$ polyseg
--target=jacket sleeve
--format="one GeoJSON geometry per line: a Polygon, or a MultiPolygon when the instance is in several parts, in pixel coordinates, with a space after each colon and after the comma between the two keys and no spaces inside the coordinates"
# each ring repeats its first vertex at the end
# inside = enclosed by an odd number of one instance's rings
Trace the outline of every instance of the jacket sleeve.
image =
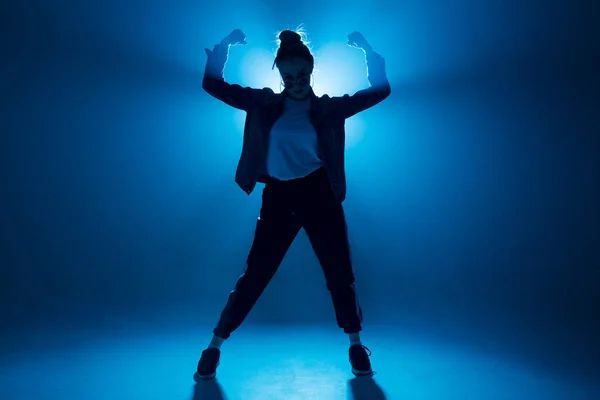
{"type": "Polygon", "coordinates": [[[268,89],[255,89],[234,84],[227,83],[224,78],[224,70],[228,56],[229,46],[224,46],[217,43],[212,50],[206,49],[207,59],[202,85],[203,89],[209,94],[219,100],[235,108],[246,111],[250,109],[252,104],[263,99],[267,93],[268,89]]]}
{"type": "Polygon", "coordinates": [[[391,88],[386,74],[384,57],[372,51],[366,51],[365,55],[367,70],[367,76],[370,84],[369,88],[361,90],[352,95],[346,95],[339,97],[330,98],[331,106],[335,112],[341,114],[344,118],[348,118],[381,102],[391,94],[391,88]]]}

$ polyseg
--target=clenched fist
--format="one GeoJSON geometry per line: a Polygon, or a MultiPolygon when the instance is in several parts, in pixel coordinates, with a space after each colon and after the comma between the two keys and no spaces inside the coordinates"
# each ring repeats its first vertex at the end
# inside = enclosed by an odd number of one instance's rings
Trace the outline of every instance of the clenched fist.
{"type": "Polygon", "coordinates": [[[221,44],[234,46],[239,45],[243,45],[247,44],[246,39],[246,35],[239,29],[235,29],[226,37],[221,41],[221,44]]]}

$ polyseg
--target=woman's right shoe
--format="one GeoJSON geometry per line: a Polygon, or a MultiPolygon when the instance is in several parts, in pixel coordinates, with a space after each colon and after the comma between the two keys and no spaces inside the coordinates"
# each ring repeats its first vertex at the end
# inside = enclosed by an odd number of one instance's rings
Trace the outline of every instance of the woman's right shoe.
{"type": "Polygon", "coordinates": [[[208,348],[203,351],[200,359],[198,363],[197,371],[195,377],[205,380],[206,379],[213,379],[216,375],[216,369],[219,364],[220,354],[220,349],[214,348],[208,348]]]}

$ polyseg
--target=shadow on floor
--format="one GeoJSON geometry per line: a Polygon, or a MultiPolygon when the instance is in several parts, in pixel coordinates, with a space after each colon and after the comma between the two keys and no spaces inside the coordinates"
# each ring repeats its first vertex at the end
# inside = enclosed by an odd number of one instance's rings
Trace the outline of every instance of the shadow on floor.
{"type": "MultiPolygon", "coordinates": [[[[351,396],[349,400],[387,400],[387,399],[383,391],[371,377],[357,377],[348,381],[351,396]]],[[[204,381],[198,380],[194,388],[194,394],[191,400],[227,400],[220,385],[215,379],[214,379],[204,381]]]]}
{"type": "Polygon", "coordinates": [[[349,389],[352,396],[350,399],[353,400],[387,400],[387,399],[383,391],[371,377],[356,377],[348,381],[349,385],[349,389]]]}
{"type": "Polygon", "coordinates": [[[198,380],[194,387],[194,394],[191,400],[226,400],[224,393],[219,383],[214,379],[204,381],[198,380]]]}

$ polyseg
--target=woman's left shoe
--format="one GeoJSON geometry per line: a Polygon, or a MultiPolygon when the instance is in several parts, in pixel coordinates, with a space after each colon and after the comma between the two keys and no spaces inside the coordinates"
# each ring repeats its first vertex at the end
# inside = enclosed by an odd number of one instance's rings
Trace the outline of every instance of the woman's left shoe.
{"type": "Polygon", "coordinates": [[[350,346],[349,352],[350,362],[352,366],[352,373],[358,376],[367,376],[373,374],[369,357],[371,355],[371,351],[366,347],[360,344],[350,346]]]}

